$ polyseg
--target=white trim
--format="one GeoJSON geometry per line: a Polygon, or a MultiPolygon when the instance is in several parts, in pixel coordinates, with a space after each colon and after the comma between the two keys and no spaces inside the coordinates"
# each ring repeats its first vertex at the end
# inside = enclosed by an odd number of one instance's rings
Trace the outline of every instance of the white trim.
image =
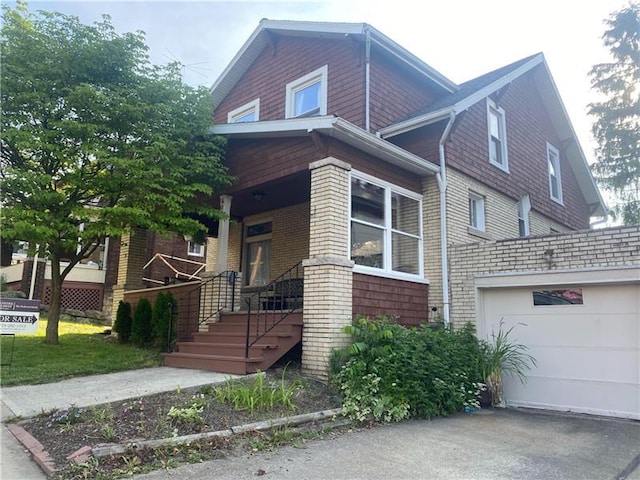
{"type": "Polygon", "coordinates": [[[251,113],[254,113],[254,120],[250,121],[259,121],[259,115],[260,99],[258,98],[229,112],[227,116],[227,123],[244,123],[242,122],[238,122],[237,120],[251,113]]]}
{"type": "Polygon", "coordinates": [[[561,180],[561,165],[560,154],[557,148],[556,148],[547,141],[547,153],[548,175],[549,194],[551,199],[557,203],[563,206],[562,178],[561,180]],[[554,196],[553,192],[554,179],[555,178],[556,187],[558,196],[554,196]],[[556,175],[552,177],[552,167],[556,171],[556,175]],[[555,157],[555,162],[549,154],[552,152],[555,157]]]}
{"type": "Polygon", "coordinates": [[[509,173],[508,162],[507,133],[506,135],[506,115],[504,109],[498,106],[494,101],[487,97],[487,127],[489,159],[490,163],[500,169],[508,173],[509,173]],[[491,158],[491,148],[494,136],[492,135],[491,126],[491,122],[492,115],[496,116],[498,123],[498,137],[496,137],[499,142],[500,148],[500,155],[502,159],[501,163],[496,161],[491,158]]]}
{"type": "Polygon", "coordinates": [[[288,83],[286,86],[285,109],[285,118],[294,118],[310,116],[323,116],[327,114],[327,91],[328,65],[323,66],[307,74],[300,78],[288,83]],[[294,98],[297,93],[317,83],[319,83],[318,113],[308,114],[305,112],[301,115],[295,115],[295,103],[294,98]]]}
{"type": "Polygon", "coordinates": [[[351,238],[352,222],[381,229],[384,237],[383,254],[383,268],[377,268],[354,264],[354,272],[365,274],[410,281],[425,283],[424,274],[423,223],[423,200],[422,195],[365,173],[352,169],[349,173],[349,221],[348,232],[349,258],[351,258],[351,238]],[[354,177],[384,189],[384,225],[373,224],[365,221],[352,218],[352,197],[351,185],[354,177]],[[393,270],[392,261],[393,256],[392,247],[392,240],[394,232],[413,238],[418,242],[417,260],[418,274],[413,274],[393,270]],[[392,228],[392,193],[396,193],[418,202],[418,236],[392,228]]]}
{"type": "Polygon", "coordinates": [[[468,199],[469,207],[469,220],[468,225],[473,229],[480,232],[486,232],[486,223],[485,216],[486,206],[485,204],[486,200],[484,196],[473,191],[469,191],[468,199]],[[475,219],[475,225],[473,224],[475,219]]]}

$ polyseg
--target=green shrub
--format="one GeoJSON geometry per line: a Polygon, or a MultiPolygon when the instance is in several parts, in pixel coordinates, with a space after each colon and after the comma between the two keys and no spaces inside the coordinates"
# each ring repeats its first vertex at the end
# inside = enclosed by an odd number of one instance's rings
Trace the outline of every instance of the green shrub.
{"type": "Polygon", "coordinates": [[[152,307],[150,301],[145,298],[141,298],[136,305],[133,320],[131,334],[131,341],[138,346],[147,346],[151,343],[153,338],[152,315],[152,307]]]}
{"type": "MultiPolygon", "coordinates": [[[[383,316],[373,320],[360,317],[344,330],[352,335],[352,344],[346,349],[347,361],[337,370],[334,364],[330,373],[330,384],[338,385],[343,394],[343,411],[347,416],[360,421],[371,417],[380,421],[397,421],[410,416],[425,418],[448,415],[466,408],[478,407],[478,397],[482,388],[482,351],[471,324],[451,333],[441,329],[432,330],[425,325],[414,328],[408,328],[395,324],[383,316]]],[[[341,356],[346,355],[344,351],[335,355],[333,362],[337,364],[341,356]]]]}
{"type": "Polygon", "coordinates": [[[132,316],[132,308],[130,303],[122,301],[120,301],[118,307],[115,320],[113,326],[113,331],[118,333],[118,339],[120,343],[128,343],[130,339],[133,321],[132,316]]]}
{"type": "Polygon", "coordinates": [[[157,297],[153,307],[152,317],[154,341],[156,346],[162,351],[167,352],[172,350],[175,341],[177,337],[176,332],[176,324],[177,304],[172,294],[168,293],[160,292],[157,297]]]}

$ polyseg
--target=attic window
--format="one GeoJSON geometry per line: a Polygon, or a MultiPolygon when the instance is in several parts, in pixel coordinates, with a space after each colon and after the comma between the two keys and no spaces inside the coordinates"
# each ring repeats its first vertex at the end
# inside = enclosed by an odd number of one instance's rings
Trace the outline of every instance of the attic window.
{"type": "Polygon", "coordinates": [[[307,117],[327,114],[327,75],[328,67],[326,65],[286,85],[286,93],[285,118],[307,117]]]}
{"type": "Polygon", "coordinates": [[[495,102],[488,98],[487,99],[488,133],[489,149],[489,158],[491,164],[507,172],[508,172],[508,167],[507,144],[506,134],[505,113],[503,109],[497,106],[495,102]]]}
{"type": "Polygon", "coordinates": [[[229,112],[228,114],[227,123],[237,123],[259,121],[259,99],[255,99],[255,100],[229,112]]]}

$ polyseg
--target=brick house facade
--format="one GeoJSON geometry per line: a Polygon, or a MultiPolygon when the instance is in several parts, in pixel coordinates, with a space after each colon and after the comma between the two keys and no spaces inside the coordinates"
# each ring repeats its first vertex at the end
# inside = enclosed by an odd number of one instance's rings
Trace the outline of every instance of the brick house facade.
{"type": "Polygon", "coordinates": [[[267,275],[272,279],[299,261],[304,267],[304,309],[303,366],[310,372],[322,377],[331,349],[345,341],[340,329],[356,315],[394,315],[402,324],[413,325],[437,318],[455,322],[450,310],[449,249],[458,244],[587,229],[593,217],[605,217],[605,208],[567,117],[542,54],[533,55],[458,86],[369,25],[263,20],[212,88],[215,124],[213,131],[228,138],[227,166],[239,180],[225,192],[231,199],[227,266],[242,271],[246,290],[251,290],[249,269],[255,269],[252,225],[268,228],[270,233],[258,238],[269,251],[267,275]]]}

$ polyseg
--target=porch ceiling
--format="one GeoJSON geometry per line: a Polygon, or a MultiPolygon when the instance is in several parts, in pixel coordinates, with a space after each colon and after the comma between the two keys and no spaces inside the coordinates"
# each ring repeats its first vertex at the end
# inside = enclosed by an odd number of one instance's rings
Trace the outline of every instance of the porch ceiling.
{"type": "Polygon", "coordinates": [[[249,215],[253,215],[309,201],[310,195],[310,172],[306,170],[246,189],[227,192],[233,197],[231,205],[231,216],[235,218],[241,218],[249,215]]]}

